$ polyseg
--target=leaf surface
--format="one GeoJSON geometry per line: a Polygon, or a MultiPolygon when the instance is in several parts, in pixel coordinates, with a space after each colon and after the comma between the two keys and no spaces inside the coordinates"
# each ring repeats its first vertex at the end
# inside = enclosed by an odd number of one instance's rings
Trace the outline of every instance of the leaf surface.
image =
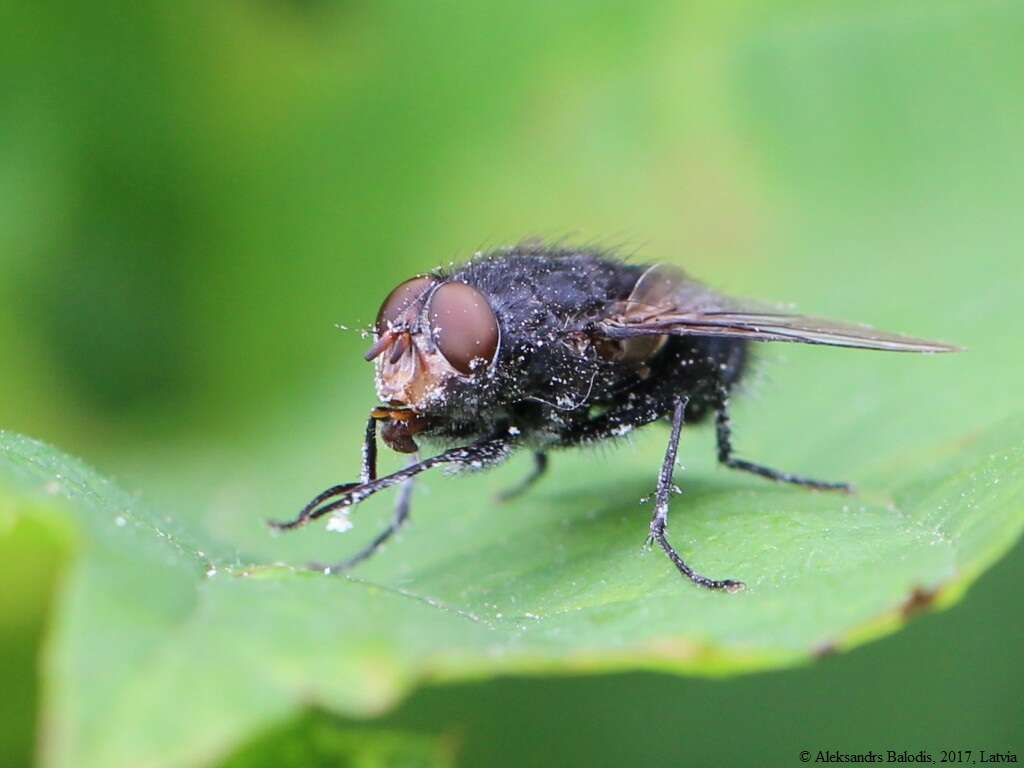
{"type": "MultiPolygon", "coordinates": [[[[510,473],[443,480],[421,495],[417,516],[428,523],[405,535],[363,573],[331,577],[258,558],[225,560],[223,544],[178,519],[159,515],[80,463],[40,443],[6,433],[0,441],[4,509],[19,515],[69,515],[78,533],[77,552],[66,578],[48,660],[51,765],[176,765],[219,754],[239,738],[315,704],[349,716],[380,713],[421,679],[466,679],[499,673],[572,672],[638,668],[718,675],[790,665],[883,634],[935,601],[946,605],[1017,539],[1024,521],[1024,422],[1020,418],[971,437],[946,457],[922,462],[894,488],[866,481],[857,497],[818,494],[729,478],[693,479],[675,503],[671,529],[677,544],[704,572],[744,578],[749,589],[736,595],[705,592],[682,581],[660,553],[641,550],[647,510],[637,502],[648,488],[626,463],[601,474],[586,471],[593,457],[567,457],[569,479],[517,505],[459,504],[459,499],[486,499],[510,473]]],[[[345,540],[320,532],[316,545],[345,540]]]]}

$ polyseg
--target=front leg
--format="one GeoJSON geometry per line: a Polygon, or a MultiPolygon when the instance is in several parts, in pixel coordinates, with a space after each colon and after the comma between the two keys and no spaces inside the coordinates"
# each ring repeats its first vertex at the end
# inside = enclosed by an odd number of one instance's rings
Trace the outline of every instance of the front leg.
{"type": "Polygon", "coordinates": [[[674,405],[671,435],[659,475],[656,496],[655,511],[650,524],[649,544],[656,541],[681,574],[699,586],[711,589],[722,589],[732,592],[745,588],[743,582],[730,579],[718,580],[704,576],[694,571],[682,558],[667,539],[667,521],[670,497],[673,491],[673,479],[678,447],[688,398],[678,398],[674,405]]]}
{"type": "Polygon", "coordinates": [[[334,486],[315,497],[294,519],[283,521],[269,521],[269,525],[276,530],[288,530],[303,526],[329,513],[353,506],[380,491],[406,481],[421,473],[439,465],[450,464],[464,468],[478,469],[498,463],[507,457],[513,442],[504,436],[485,439],[470,445],[451,449],[422,461],[410,465],[389,475],[362,483],[347,483],[334,486]],[[328,503],[322,502],[334,497],[338,497],[328,503]]]}
{"type": "MultiPolygon", "coordinates": [[[[414,478],[410,478],[400,486],[399,495],[391,521],[373,540],[357,553],[341,561],[331,564],[310,563],[308,567],[312,570],[320,571],[327,574],[344,572],[374,555],[382,545],[398,532],[409,519],[409,515],[414,478]]],[[[419,457],[414,455],[410,461],[410,465],[417,463],[419,457]]]]}
{"type": "Polygon", "coordinates": [[[831,490],[850,493],[854,490],[849,483],[822,481],[781,471],[762,465],[740,459],[734,457],[731,441],[731,420],[729,414],[729,392],[723,385],[718,391],[715,405],[716,409],[716,431],[719,462],[730,468],[751,473],[774,481],[792,484],[819,490],[831,490]]]}
{"type": "Polygon", "coordinates": [[[377,474],[377,445],[376,441],[377,421],[371,413],[365,430],[359,483],[351,482],[333,486],[320,493],[307,504],[294,519],[287,521],[267,521],[270,527],[277,530],[288,530],[302,526],[319,515],[313,516],[314,511],[327,500],[340,495],[370,481],[376,480],[377,474]]]}

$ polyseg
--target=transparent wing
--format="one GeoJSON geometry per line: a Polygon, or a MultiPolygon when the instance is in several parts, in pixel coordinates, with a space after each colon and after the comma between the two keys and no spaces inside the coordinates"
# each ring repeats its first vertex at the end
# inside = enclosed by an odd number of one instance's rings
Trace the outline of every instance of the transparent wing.
{"type": "Polygon", "coordinates": [[[597,324],[597,333],[610,339],[625,339],[647,336],[685,335],[810,344],[901,352],[940,353],[960,351],[956,346],[877,330],[866,326],[777,311],[749,302],[744,302],[719,295],[675,269],[656,264],[641,277],[629,298],[597,324]]]}

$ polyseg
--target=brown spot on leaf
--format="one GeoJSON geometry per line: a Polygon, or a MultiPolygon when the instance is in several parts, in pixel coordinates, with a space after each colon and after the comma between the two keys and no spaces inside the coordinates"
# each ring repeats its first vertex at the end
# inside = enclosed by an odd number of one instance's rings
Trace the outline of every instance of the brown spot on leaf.
{"type": "Polygon", "coordinates": [[[833,641],[826,641],[815,648],[813,652],[814,659],[822,659],[838,654],[838,645],[833,641]]]}
{"type": "Polygon", "coordinates": [[[938,588],[926,588],[918,586],[913,589],[910,595],[901,607],[901,613],[904,619],[909,619],[929,609],[934,602],[938,593],[938,588]]]}

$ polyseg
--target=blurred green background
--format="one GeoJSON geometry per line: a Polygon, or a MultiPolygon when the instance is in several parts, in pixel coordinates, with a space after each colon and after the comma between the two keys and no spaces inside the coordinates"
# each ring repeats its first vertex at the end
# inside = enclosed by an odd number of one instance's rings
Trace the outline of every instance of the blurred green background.
{"type": "MultiPolygon", "coordinates": [[[[358,331],[373,317],[381,296],[402,277],[486,247],[536,235],[617,246],[642,258],[674,260],[722,289],[958,341],[958,320],[986,312],[985,284],[1019,294],[1024,192],[1024,4],[1010,2],[490,3],[252,0],[247,2],[21,3],[7,9],[0,39],[0,426],[53,442],[164,504],[182,496],[209,510],[245,478],[283,465],[282,483],[294,483],[302,463],[341,468],[356,454],[349,438],[374,396],[358,331]],[[929,317],[928,328],[901,328],[900,317],[929,317]]],[[[310,732],[443,734],[464,764],[797,764],[799,749],[1023,748],[1020,591],[1024,560],[1019,546],[951,612],[921,619],[895,638],[797,671],[715,682],[649,675],[505,680],[425,689],[380,722],[354,725],[315,713],[279,733],[280,743],[312,743],[310,732]]],[[[0,531],[0,677],[0,753],[30,762],[37,704],[34,666],[62,546],[39,530],[0,531]]],[[[1010,327],[994,344],[1019,372],[1020,336],[1010,327]]],[[[1014,385],[979,381],[976,393],[1014,385]]],[[[951,395],[956,408],[986,408],[951,395]]]]}

